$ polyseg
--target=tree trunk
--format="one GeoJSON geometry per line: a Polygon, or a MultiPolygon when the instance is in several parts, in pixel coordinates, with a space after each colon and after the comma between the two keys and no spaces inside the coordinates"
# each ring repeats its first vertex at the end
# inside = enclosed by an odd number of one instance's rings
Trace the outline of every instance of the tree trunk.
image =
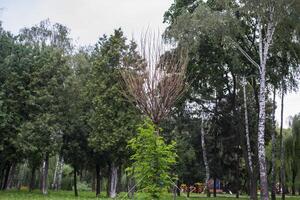
{"type": "Polygon", "coordinates": [[[210,193],[208,185],[208,183],[210,176],[209,166],[208,164],[206,148],[205,140],[204,123],[202,120],[201,129],[201,142],[203,157],[203,161],[204,161],[206,177],[205,184],[205,188],[207,195],[207,197],[210,197],[210,193]]]}
{"type": "Polygon", "coordinates": [[[134,179],[131,177],[127,176],[126,179],[127,177],[127,189],[128,197],[131,199],[133,199],[135,190],[134,186],[135,187],[134,179]]]}
{"type": "Polygon", "coordinates": [[[173,183],[172,190],[173,196],[173,200],[176,200],[177,196],[177,181],[178,181],[177,179],[176,183],[173,183]]]}
{"type": "Polygon", "coordinates": [[[176,189],[177,187],[177,196],[180,197],[180,191],[181,193],[180,188],[180,183],[178,179],[176,183],[177,185],[176,189]]]}
{"type": "Polygon", "coordinates": [[[172,188],[173,200],[176,200],[177,194],[177,189],[175,185],[174,184],[172,188]]]}
{"type": "Polygon", "coordinates": [[[115,198],[117,195],[116,191],[117,187],[118,177],[118,168],[115,164],[115,162],[112,162],[110,166],[110,176],[109,181],[110,179],[109,184],[109,197],[111,198],[115,198]]]}
{"type": "Polygon", "coordinates": [[[4,178],[3,185],[2,183],[2,188],[0,189],[5,190],[7,189],[8,180],[11,167],[11,165],[9,162],[6,167],[4,178]]]}
{"type": "Polygon", "coordinates": [[[265,99],[266,99],[265,95],[265,91],[266,87],[265,86],[266,82],[265,77],[265,73],[266,69],[264,64],[261,67],[260,81],[260,85],[259,106],[259,115],[258,136],[258,155],[260,171],[260,178],[261,198],[263,200],[269,200],[268,191],[267,173],[266,166],[265,145],[265,114],[266,116],[265,109],[265,99]]]}
{"type": "Polygon", "coordinates": [[[17,164],[15,163],[13,163],[10,170],[7,184],[7,189],[12,189],[13,185],[13,182],[15,177],[17,164]]]}
{"type": "Polygon", "coordinates": [[[60,157],[59,161],[59,165],[57,179],[57,184],[56,182],[57,186],[57,190],[60,190],[61,189],[62,177],[63,173],[64,159],[61,155],[60,157]]]}
{"type": "Polygon", "coordinates": [[[253,166],[251,152],[250,136],[249,131],[249,127],[248,112],[247,101],[246,84],[246,80],[244,76],[243,79],[243,92],[244,104],[244,108],[245,126],[246,140],[247,150],[248,162],[250,174],[251,177],[253,174],[253,166]]]}
{"type": "Polygon", "coordinates": [[[96,197],[100,197],[100,188],[101,190],[100,185],[100,178],[101,180],[100,173],[100,165],[98,164],[96,164],[96,197]]]}
{"type": "Polygon", "coordinates": [[[77,169],[75,165],[74,168],[74,173],[73,171],[74,179],[74,192],[76,198],[78,196],[77,183],[77,169]]]}
{"type": "Polygon", "coordinates": [[[240,175],[239,162],[240,164],[239,158],[240,160],[239,155],[239,150],[237,153],[237,169],[235,170],[237,170],[236,185],[236,198],[239,198],[240,184],[240,175]]]}
{"type": "Polygon", "coordinates": [[[123,191],[122,180],[122,169],[121,164],[118,168],[118,172],[117,185],[116,192],[117,194],[123,191]]]}
{"type": "Polygon", "coordinates": [[[29,192],[32,192],[34,188],[35,182],[35,175],[36,167],[34,166],[32,166],[31,170],[31,174],[29,188],[29,192]]]}
{"type": "Polygon", "coordinates": [[[48,194],[48,186],[47,179],[48,175],[49,161],[49,154],[47,154],[45,160],[43,161],[42,174],[42,192],[44,195],[48,194]]]}
{"type": "Polygon", "coordinates": [[[42,191],[43,185],[43,177],[42,179],[43,175],[43,165],[42,165],[39,170],[39,187],[40,191],[42,191]]]}
{"type": "Polygon", "coordinates": [[[292,173],[292,194],[293,196],[296,195],[295,186],[295,181],[297,174],[296,175],[295,170],[293,170],[292,173]]]}
{"type": "Polygon", "coordinates": [[[281,180],[282,196],[282,200],[286,199],[285,198],[285,155],[284,157],[285,151],[283,135],[283,121],[284,99],[284,87],[282,84],[282,88],[281,105],[281,114],[280,131],[280,136],[281,142],[280,151],[280,155],[281,165],[280,170],[281,180]]]}
{"type": "Polygon", "coordinates": [[[4,180],[5,172],[5,168],[4,165],[1,169],[0,182],[0,189],[1,191],[2,187],[4,180]]]}
{"type": "Polygon", "coordinates": [[[271,199],[274,200],[276,199],[276,170],[275,172],[276,159],[275,155],[276,151],[276,130],[275,117],[276,103],[275,99],[276,95],[276,90],[274,86],[273,97],[273,102],[272,119],[272,161],[271,178],[272,178],[271,183],[271,199]]]}
{"type": "Polygon", "coordinates": [[[214,177],[213,191],[213,196],[216,197],[217,197],[216,190],[216,180],[218,180],[214,177]]]}
{"type": "Polygon", "coordinates": [[[57,159],[54,175],[53,180],[52,189],[56,190],[56,191],[60,189],[61,187],[62,176],[63,170],[64,161],[62,156],[59,155],[57,159]]]}
{"type": "Polygon", "coordinates": [[[249,190],[250,194],[250,199],[253,200],[257,200],[257,179],[255,173],[250,177],[250,192],[249,190]]]}
{"type": "Polygon", "coordinates": [[[258,33],[259,39],[259,55],[260,59],[259,72],[260,83],[259,100],[258,133],[258,156],[260,173],[260,177],[261,199],[264,200],[269,200],[268,187],[268,182],[266,165],[265,144],[265,122],[266,114],[265,110],[266,98],[266,67],[268,56],[269,48],[271,44],[273,36],[275,29],[275,25],[273,19],[274,11],[273,4],[270,4],[269,20],[267,24],[267,30],[264,38],[262,30],[263,26],[261,22],[261,17],[259,16],[257,20],[258,33]]]}
{"type": "MultiPolygon", "coordinates": [[[[242,149],[247,152],[246,153],[246,155],[244,154],[245,159],[247,167],[249,179],[249,195],[251,200],[256,200],[257,198],[257,188],[256,177],[254,173],[254,167],[252,158],[252,154],[250,138],[249,125],[248,113],[247,98],[246,84],[247,84],[245,77],[244,76],[242,82],[243,90],[244,110],[245,130],[245,136],[246,142],[244,142],[243,143],[243,147],[245,143],[246,143],[246,147],[242,149]]],[[[242,140],[244,140],[244,137],[242,137],[242,140]]]]}
{"type": "Polygon", "coordinates": [[[95,192],[96,190],[96,186],[95,188],[96,182],[96,174],[94,170],[93,169],[92,178],[92,187],[91,185],[92,192],[95,192]]]}
{"type": "Polygon", "coordinates": [[[56,158],[56,164],[54,173],[53,178],[52,189],[54,190],[58,190],[57,182],[58,178],[58,170],[60,163],[59,162],[59,158],[60,160],[59,156],[57,157],[56,155],[57,160],[56,158]]]}

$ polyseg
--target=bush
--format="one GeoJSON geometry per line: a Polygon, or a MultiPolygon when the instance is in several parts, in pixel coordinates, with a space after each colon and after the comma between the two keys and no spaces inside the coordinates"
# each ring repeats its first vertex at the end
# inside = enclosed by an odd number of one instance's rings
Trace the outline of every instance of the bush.
{"type": "Polygon", "coordinates": [[[77,183],[77,187],[78,191],[91,191],[92,190],[89,184],[85,181],[81,182],[79,182],[77,183]]]}
{"type": "Polygon", "coordinates": [[[158,135],[156,131],[158,130],[151,121],[148,119],[144,121],[144,124],[138,127],[138,133],[137,137],[129,141],[129,146],[134,152],[131,158],[133,164],[128,170],[135,178],[139,183],[138,188],[150,194],[153,199],[159,199],[159,197],[165,188],[169,187],[171,184],[170,169],[173,164],[175,164],[176,159],[175,146],[175,141],[168,145],[165,143],[162,137],[158,135]]]}

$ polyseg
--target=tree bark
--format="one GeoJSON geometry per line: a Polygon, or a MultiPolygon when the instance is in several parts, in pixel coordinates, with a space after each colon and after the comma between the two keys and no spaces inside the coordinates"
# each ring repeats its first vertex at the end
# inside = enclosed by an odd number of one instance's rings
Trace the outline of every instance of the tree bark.
{"type": "Polygon", "coordinates": [[[217,180],[215,176],[213,180],[214,181],[213,188],[213,196],[216,197],[217,197],[216,190],[216,180],[217,180]]]}
{"type": "Polygon", "coordinates": [[[282,198],[282,200],[286,199],[285,198],[285,155],[284,157],[285,151],[283,135],[283,120],[284,102],[284,87],[282,84],[281,108],[281,114],[280,131],[280,136],[281,142],[280,151],[281,165],[280,170],[281,180],[282,198]]]}
{"type": "Polygon", "coordinates": [[[252,176],[251,178],[250,176],[250,186],[251,184],[250,189],[250,199],[253,200],[257,200],[257,178],[255,172],[252,176]]]}
{"type": "Polygon", "coordinates": [[[296,195],[295,185],[295,181],[297,174],[296,175],[295,170],[292,170],[292,194],[293,196],[296,195]]]}
{"type": "Polygon", "coordinates": [[[77,170],[76,166],[72,167],[74,168],[73,175],[74,175],[73,179],[74,177],[74,192],[76,198],[78,196],[77,183],[77,170]]]}
{"type": "Polygon", "coordinates": [[[61,189],[62,177],[63,173],[64,159],[62,156],[60,156],[59,167],[57,181],[57,190],[61,189]]]}
{"type": "Polygon", "coordinates": [[[115,164],[115,162],[112,162],[110,166],[110,176],[109,181],[110,179],[109,184],[109,197],[111,198],[115,198],[117,195],[116,188],[117,190],[118,174],[118,168],[115,164]]]}
{"type": "Polygon", "coordinates": [[[270,20],[268,23],[268,29],[265,38],[263,38],[261,19],[262,18],[258,18],[258,22],[259,48],[260,64],[259,68],[260,82],[259,101],[258,134],[258,154],[260,174],[260,178],[261,198],[263,200],[269,200],[268,187],[267,171],[266,166],[265,143],[265,122],[266,114],[265,110],[266,100],[266,65],[269,47],[271,43],[273,35],[275,28],[273,22],[273,14],[271,11],[270,16],[270,20]]]}
{"type": "Polygon", "coordinates": [[[210,197],[210,193],[208,185],[209,177],[210,179],[210,174],[208,162],[206,149],[205,138],[204,126],[204,122],[202,120],[201,129],[201,142],[203,158],[204,163],[205,167],[206,178],[205,183],[205,188],[207,195],[207,197],[210,197]]]}
{"type": "Polygon", "coordinates": [[[271,178],[271,199],[274,200],[276,199],[276,170],[275,172],[276,159],[275,155],[276,151],[276,130],[275,117],[276,103],[275,99],[276,95],[276,90],[274,86],[273,97],[273,102],[272,119],[272,140],[271,138],[272,144],[272,161],[271,178]]]}
{"type": "Polygon", "coordinates": [[[2,184],[2,188],[0,189],[5,190],[7,189],[8,180],[11,167],[11,165],[9,162],[6,167],[4,178],[4,180],[2,184]]]}
{"type": "Polygon", "coordinates": [[[122,177],[122,167],[121,164],[118,168],[118,176],[117,181],[116,192],[117,194],[123,191],[122,180],[121,181],[122,177]]]}
{"type": "Polygon", "coordinates": [[[177,196],[177,187],[178,183],[176,182],[179,180],[177,180],[173,183],[172,188],[173,200],[176,200],[177,196]]]}
{"type": "Polygon", "coordinates": [[[35,182],[35,175],[36,167],[34,166],[32,166],[31,170],[31,174],[29,188],[29,192],[32,192],[34,188],[35,182]]]}
{"type": "Polygon", "coordinates": [[[91,185],[92,189],[92,192],[95,192],[96,190],[96,186],[95,188],[96,182],[96,174],[94,170],[93,169],[92,178],[92,187],[91,185]]]}
{"type": "Polygon", "coordinates": [[[100,178],[101,180],[100,173],[100,165],[98,164],[96,164],[96,197],[100,197],[100,178]]]}
{"type": "Polygon", "coordinates": [[[258,137],[258,153],[260,172],[260,178],[261,194],[261,198],[264,200],[268,200],[269,198],[268,192],[267,171],[266,166],[265,145],[265,119],[266,115],[265,110],[265,97],[266,99],[265,93],[265,89],[266,89],[265,85],[266,83],[265,78],[265,74],[266,70],[265,65],[261,66],[260,82],[260,86],[259,105],[259,116],[258,137]]]}
{"type": "Polygon", "coordinates": [[[250,174],[253,175],[253,168],[251,152],[250,136],[249,131],[249,126],[248,113],[247,102],[246,85],[246,80],[244,76],[243,79],[243,92],[244,104],[244,108],[245,126],[246,140],[247,150],[248,162],[249,164],[250,174]]]}
{"type": "Polygon", "coordinates": [[[60,158],[56,156],[57,160],[56,158],[56,164],[54,173],[53,178],[52,188],[53,190],[57,190],[58,189],[57,184],[58,171],[59,165],[59,160],[60,158]]]}
{"type": "Polygon", "coordinates": [[[44,161],[43,160],[42,175],[42,192],[44,195],[48,194],[48,186],[47,179],[48,175],[49,161],[49,154],[47,154],[44,161]]]}
{"type": "Polygon", "coordinates": [[[127,176],[126,179],[127,177],[127,189],[128,197],[131,199],[133,199],[135,190],[135,188],[133,188],[135,184],[134,181],[135,180],[131,177],[127,176]]]}
{"type": "Polygon", "coordinates": [[[57,191],[58,190],[61,188],[61,184],[62,178],[63,168],[64,162],[63,157],[59,155],[57,159],[54,175],[53,179],[52,188],[53,189],[57,191]]]}
{"type": "Polygon", "coordinates": [[[1,168],[0,181],[0,191],[2,189],[2,185],[4,181],[5,171],[5,166],[2,166],[1,168]]]}
{"type": "Polygon", "coordinates": [[[240,186],[240,172],[239,165],[240,161],[238,160],[240,160],[239,156],[239,152],[237,152],[237,167],[236,171],[237,170],[236,185],[236,198],[239,198],[239,192],[241,187],[240,186]]]}
{"type": "Polygon", "coordinates": [[[257,191],[256,184],[254,178],[254,171],[253,166],[251,146],[250,139],[249,126],[248,111],[247,100],[246,83],[246,79],[244,76],[242,82],[243,87],[243,91],[244,107],[244,111],[245,129],[246,146],[247,158],[248,172],[250,181],[249,182],[249,189],[250,199],[252,200],[256,200],[257,198],[257,191]]]}
{"type": "Polygon", "coordinates": [[[181,193],[180,188],[180,183],[178,179],[176,183],[177,185],[176,189],[177,187],[177,196],[180,197],[180,191],[181,193]]]}
{"type": "Polygon", "coordinates": [[[13,182],[15,177],[17,164],[15,163],[13,163],[10,170],[7,184],[7,189],[12,189],[13,185],[13,182]]]}

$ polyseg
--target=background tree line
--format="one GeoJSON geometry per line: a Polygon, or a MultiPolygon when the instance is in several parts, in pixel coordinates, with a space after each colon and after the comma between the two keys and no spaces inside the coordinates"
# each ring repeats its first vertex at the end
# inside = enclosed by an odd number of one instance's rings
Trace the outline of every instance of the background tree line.
{"type": "MultiPolygon", "coordinates": [[[[294,116],[291,122],[291,128],[286,130],[282,128],[283,116],[280,122],[275,122],[275,110],[277,106],[274,97],[279,94],[284,106],[284,96],[288,91],[297,90],[299,74],[300,36],[299,15],[300,4],[296,1],[261,1],[255,5],[252,1],[216,1],[176,0],[165,14],[164,21],[169,25],[164,34],[165,40],[187,50],[189,59],[187,66],[187,80],[189,87],[171,110],[170,116],[158,123],[162,130],[160,134],[168,145],[176,140],[177,161],[170,172],[178,177],[176,183],[179,187],[183,183],[189,186],[209,179],[222,180],[224,190],[234,192],[238,198],[240,193],[248,193],[252,199],[257,199],[257,188],[261,189],[263,198],[268,200],[268,195],[262,191],[272,191],[272,198],[275,198],[277,182],[283,190],[282,194],[300,192],[299,116],[294,116]]],[[[75,195],[78,195],[77,187],[94,190],[97,196],[105,189],[109,197],[115,197],[118,192],[128,190],[134,185],[134,181],[124,169],[132,165],[130,157],[132,153],[127,146],[128,142],[137,136],[136,127],[143,121],[143,116],[132,103],[124,97],[124,87],[120,71],[124,60],[134,60],[138,53],[136,42],[127,40],[120,28],[109,36],[103,35],[94,46],[75,48],[69,34],[69,29],[61,24],[52,24],[46,20],[35,26],[22,29],[17,36],[0,28],[0,185],[3,190],[15,187],[27,186],[31,190],[38,188],[46,195],[49,187],[56,189],[74,189],[75,195]]],[[[216,185],[214,185],[213,195],[216,196],[216,185]]]]}

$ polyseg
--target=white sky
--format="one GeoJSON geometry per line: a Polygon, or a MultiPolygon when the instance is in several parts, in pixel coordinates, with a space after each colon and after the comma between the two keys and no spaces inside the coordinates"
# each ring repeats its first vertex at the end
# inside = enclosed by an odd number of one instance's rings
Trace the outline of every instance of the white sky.
{"type": "MultiPolygon", "coordinates": [[[[163,31],[165,26],[162,22],[164,13],[174,0],[0,0],[0,8],[4,8],[0,12],[0,19],[3,23],[3,28],[17,34],[20,28],[27,27],[37,24],[42,20],[49,18],[51,22],[57,22],[65,25],[71,29],[71,36],[77,44],[84,45],[95,44],[99,37],[105,34],[111,34],[114,29],[121,27],[128,38],[139,38],[141,33],[145,32],[146,28],[163,31]]],[[[289,94],[285,98],[284,125],[287,128],[287,117],[296,114],[300,112],[300,92],[289,94]]],[[[280,113],[279,99],[277,96],[278,108],[276,114],[277,123],[279,123],[280,113]]]]}
{"type": "Polygon", "coordinates": [[[132,36],[137,37],[149,27],[156,30],[160,28],[161,32],[165,27],[162,22],[164,13],[169,7],[173,1],[171,0],[0,0],[0,8],[3,8],[0,18],[3,22],[3,27],[7,30],[17,33],[19,29],[25,26],[31,26],[38,23],[42,20],[49,18],[51,22],[58,22],[63,24],[70,28],[72,38],[80,44],[88,45],[89,44],[94,44],[101,35],[113,33],[114,29],[121,27],[130,40],[132,36]]]}

